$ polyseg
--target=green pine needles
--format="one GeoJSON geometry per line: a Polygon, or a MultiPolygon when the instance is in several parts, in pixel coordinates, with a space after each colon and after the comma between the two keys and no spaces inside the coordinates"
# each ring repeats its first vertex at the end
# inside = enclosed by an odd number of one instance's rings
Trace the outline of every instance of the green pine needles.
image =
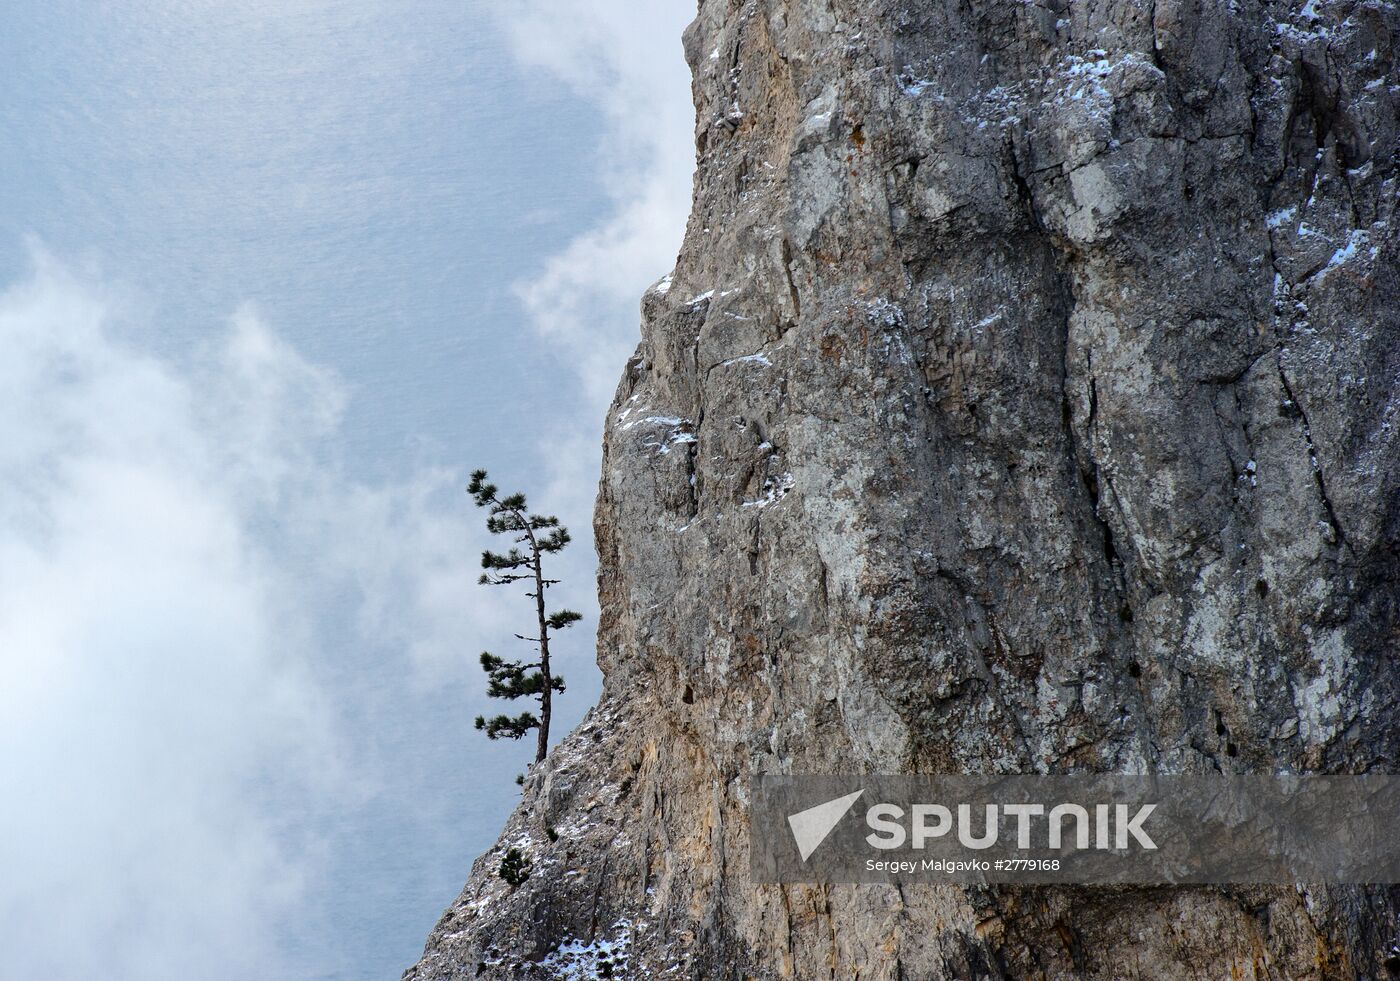
{"type": "Polygon", "coordinates": [[[546,611],[545,591],[560,581],[544,577],[543,556],[560,552],[572,541],[569,534],[556,517],[530,513],[523,493],[500,497],[496,486],[489,483],[486,470],[473,471],[467,490],[478,507],[489,509],[486,528],[493,534],[513,535],[513,544],[506,553],[483,551],[481,584],[499,587],[524,581],[536,615],[537,636],[515,635],[519,639],[534,645],[539,660],[528,662],[510,661],[484,651],[479,661],[488,678],[487,696],[509,700],[532,698],[538,702],[539,714],[527,711],[515,716],[500,714],[492,718],[478,717],[474,725],[491,739],[520,739],[537,730],[536,762],[542,761],[547,754],[553,694],[565,692],[564,680],[550,670],[550,633],[569,627],[581,619],[581,614],[568,610],[546,611]]]}
{"type": "Polygon", "coordinates": [[[530,876],[532,865],[518,848],[511,847],[507,850],[498,868],[498,874],[510,887],[517,887],[527,880],[530,876]]]}

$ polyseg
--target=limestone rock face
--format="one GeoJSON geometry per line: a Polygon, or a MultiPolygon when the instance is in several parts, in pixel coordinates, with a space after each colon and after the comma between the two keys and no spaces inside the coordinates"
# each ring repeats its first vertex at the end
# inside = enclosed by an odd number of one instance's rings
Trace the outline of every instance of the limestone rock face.
{"type": "Polygon", "coordinates": [[[975,977],[1386,978],[1400,891],[1384,888],[1039,889],[755,886],[748,881],[747,784],[756,772],[1395,771],[1400,768],[1400,86],[1400,7],[1389,0],[747,0],[704,0],[684,43],[694,73],[699,163],[693,213],[674,273],[644,295],[642,339],[609,414],[595,527],[601,562],[598,658],[607,679],[601,704],[527,782],[523,802],[406,978],[930,979],[975,977]],[[533,858],[533,877],[512,890],[494,872],[510,845],[533,858]]]}

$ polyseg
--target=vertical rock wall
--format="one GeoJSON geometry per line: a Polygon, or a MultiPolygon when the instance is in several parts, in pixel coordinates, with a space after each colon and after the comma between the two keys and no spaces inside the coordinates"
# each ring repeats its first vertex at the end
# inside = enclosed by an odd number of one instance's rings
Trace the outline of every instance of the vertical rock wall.
{"type": "Polygon", "coordinates": [[[411,978],[630,978],[1385,977],[1400,893],[1385,888],[1011,889],[751,886],[747,878],[746,783],[755,772],[1396,771],[1400,766],[1400,387],[1400,266],[1397,239],[1400,8],[1392,2],[1144,0],[705,0],[684,42],[695,76],[699,165],[693,214],[675,271],[643,297],[643,334],[609,415],[595,528],[600,558],[602,703],[527,784],[522,806],[437,928],[411,978]],[[512,891],[493,872],[510,844],[534,857],[533,878],[512,891]]]}

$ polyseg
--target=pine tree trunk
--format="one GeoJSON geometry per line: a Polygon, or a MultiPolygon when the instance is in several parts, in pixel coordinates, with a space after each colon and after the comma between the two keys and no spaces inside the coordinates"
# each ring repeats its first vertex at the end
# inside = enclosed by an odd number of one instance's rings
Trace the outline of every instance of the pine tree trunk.
{"type": "Polygon", "coordinates": [[[539,546],[532,533],[533,567],[536,585],[536,601],[539,631],[540,666],[543,682],[540,698],[540,721],[538,732],[536,763],[543,762],[548,752],[552,691],[552,678],[549,659],[548,632],[545,609],[544,584],[539,546]]]}

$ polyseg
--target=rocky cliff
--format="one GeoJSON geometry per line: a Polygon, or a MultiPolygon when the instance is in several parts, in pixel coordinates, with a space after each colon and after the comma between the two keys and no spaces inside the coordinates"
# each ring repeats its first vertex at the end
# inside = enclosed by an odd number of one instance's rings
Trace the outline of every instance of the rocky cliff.
{"type": "Polygon", "coordinates": [[[1386,978],[1400,891],[1381,888],[1043,889],[753,886],[748,879],[746,784],[756,772],[1395,771],[1400,767],[1400,280],[1397,235],[1400,7],[1388,0],[747,0],[705,0],[685,39],[698,113],[695,205],[676,270],[644,295],[642,339],[609,414],[595,527],[601,562],[598,658],[607,679],[601,704],[530,779],[497,849],[482,858],[407,978],[922,979],[976,977],[1386,978]],[[535,874],[514,890],[495,875],[503,847],[528,851],[535,874]]]}

